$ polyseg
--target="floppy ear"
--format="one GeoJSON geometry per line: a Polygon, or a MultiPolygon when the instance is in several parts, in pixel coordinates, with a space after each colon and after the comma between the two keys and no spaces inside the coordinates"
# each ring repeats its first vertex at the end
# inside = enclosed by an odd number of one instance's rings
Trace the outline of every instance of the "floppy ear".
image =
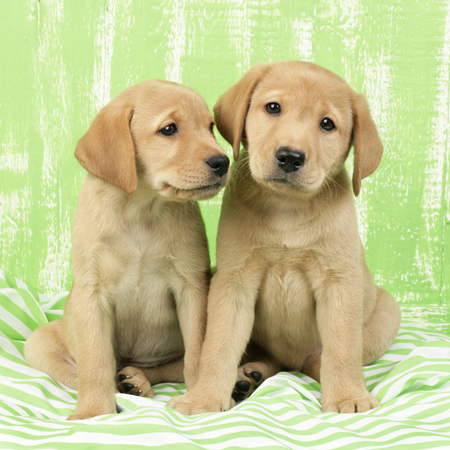
{"type": "Polygon", "coordinates": [[[137,176],[135,162],[135,151],[130,129],[130,124],[133,114],[133,109],[131,105],[118,106],[108,105],[99,112],[84,136],[79,140],[76,148],[75,155],[81,165],[91,174],[124,190],[128,195],[132,195],[137,188],[137,176]]]}
{"type": "Polygon", "coordinates": [[[353,190],[356,197],[360,193],[361,180],[373,173],[377,168],[381,160],[383,151],[383,147],[377,131],[376,126],[371,116],[368,104],[364,95],[359,93],[354,93],[353,105],[354,109],[353,126],[354,165],[353,180],[353,190]]]}
{"type": "Polygon", "coordinates": [[[233,153],[235,162],[239,157],[240,143],[243,135],[245,120],[250,102],[251,96],[256,86],[268,68],[267,64],[257,64],[251,69],[234,85],[221,96],[214,107],[215,120],[219,131],[224,138],[233,146],[233,153]]]}

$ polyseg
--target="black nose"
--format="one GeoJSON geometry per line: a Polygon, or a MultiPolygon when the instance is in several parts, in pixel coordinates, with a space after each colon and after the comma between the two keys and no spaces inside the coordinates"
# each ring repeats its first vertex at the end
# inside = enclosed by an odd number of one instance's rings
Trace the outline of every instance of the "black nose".
{"type": "Polygon", "coordinates": [[[287,173],[294,172],[304,165],[306,157],[304,153],[300,151],[296,151],[292,150],[288,147],[280,147],[276,153],[276,158],[278,165],[281,169],[287,173]]]}
{"type": "Polygon", "coordinates": [[[212,169],[217,175],[221,177],[227,173],[229,168],[230,162],[229,158],[225,155],[218,155],[220,156],[215,156],[210,158],[205,161],[212,169]]]}

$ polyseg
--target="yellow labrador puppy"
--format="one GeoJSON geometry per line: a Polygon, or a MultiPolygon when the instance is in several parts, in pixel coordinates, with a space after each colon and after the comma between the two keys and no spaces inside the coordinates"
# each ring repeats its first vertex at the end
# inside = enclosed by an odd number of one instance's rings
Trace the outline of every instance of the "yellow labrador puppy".
{"type": "Polygon", "coordinates": [[[74,221],[73,242],[73,285],[65,306],[63,318],[37,329],[25,343],[25,357],[30,366],[47,373],[65,385],[79,391],[76,409],[68,420],[82,419],[116,412],[115,399],[116,382],[120,391],[146,396],[154,395],[150,384],[162,381],[186,381],[188,389],[195,383],[206,320],[206,306],[210,275],[210,264],[204,225],[197,201],[213,197],[227,183],[229,159],[216,142],[212,131],[213,119],[202,97],[193,90],[170,82],[150,80],[128,88],[113,99],[98,115],[87,132],[78,143],[75,154],[78,160],[89,173],[83,185],[74,221]]]}
{"type": "Polygon", "coordinates": [[[378,406],[378,402],[366,389],[361,367],[380,357],[394,340],[400,323],[400,310],[392,296],[375,284],[366,264],[358,231],[352,190],[358,196],[362,179],[371,174],[381,162],[382,146],[364,96],[355,92],[340,77],[312,63],[293,61],[283,61],[254,67],[219,99],[214,111],[218,129],[232,146],[237,160],[241,139],[245,149],[234,168],[232,181],[226,190],[219,225],[217,252],[217,272],[211,283],[208,304],[208,324],[201,356],[198,380],[193,389],[183,396],[172,399],[169,405],[186,415],[228,409],[233,403],[231,396],[236,379],[236,369],[251,338],[245,361],[254,360],[240,368],[235,397],[244,396],[263,379],[283,369],[301,371],[321,381],[323,391],[322,404],[324,412],[362,412],[378,406]],[[351,184],[344,164],[353,143],[355,156],[353,179],[351,184]]]}

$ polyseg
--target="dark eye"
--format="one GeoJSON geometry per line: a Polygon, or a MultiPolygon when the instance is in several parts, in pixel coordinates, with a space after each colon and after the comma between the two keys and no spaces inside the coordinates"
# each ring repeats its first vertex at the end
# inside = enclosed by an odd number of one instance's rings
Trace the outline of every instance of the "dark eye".
{"type": "Polygon", "coordinates": [[[281,106],[277,103],[273,102],[266,104],[265,108],[268,113],[272,115],[277,115],[281,113],[281,106]]]}
{"type": "Polygon", "coordinates": [[[213,121],[210,125],[210,130],[213,135],[214,133],[214,125],[213,121]]]}
{"type": "Polygon", "coordinates": [[[176,133],[178,130],[175,124],[173,123],[159,130],[159,134],[160,133],[166,136],[170,136],[176,133]]]}
{"type": "Polygon", "coordinates": [[[330,131],[334,129],[335,127],[335,126],[332,120],[328,118],[325,118],[321,121],[320,126],[321,128],[326,131],[330,131]]]}

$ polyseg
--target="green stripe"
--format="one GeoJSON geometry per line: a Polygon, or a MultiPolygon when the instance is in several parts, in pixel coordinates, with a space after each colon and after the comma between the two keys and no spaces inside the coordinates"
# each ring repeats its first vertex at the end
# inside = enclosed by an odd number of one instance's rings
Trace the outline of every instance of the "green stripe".
{"type": "Polygon", "coordinates": [[[15,277],[11,274],[7,272],[5,272],[5,279],[7,283],[7,286],[13,288],[17,288],[17,282],[15,277]]]}
{"type": "Polygon", "coordinates": [[[0,332],[4,334],[7,337],[11,339],[21,340],[25,340],[25,336],[23,336],[14,329],[8,324],[2,320],[0,318],[0,332]]]}
{"type": "MultiPolygon", "coordinates": [[[[49,403],[49,401],[56,400],[60,402],[61,398],[55,396],[42,386],[41,389],[41,393],[46,397],[44,398],[37,397],[24,390],[25,385],[15,387],[7,386],[0,386],[0,396],[8,396],[19,401],[16,406],[27,409],[27,404],[29,404],[31,408],[37,408],[44,411],[47,410],[50,412],[58,412],[62,418],[72,413],[71,407],[56,408],[49,403]],[[25,405],[19,403],[24,401],[25,405]]],[[[29,414],[31,417],[36,415],[30,411],[29,414]]]]}
{"type": "Polygon", "coordinates": [[[46,302],[45,303],[41,303],[42,308],[46,311],[59,310],[63,310],[69,294],[66,295],[62,297],[55,303],[49,308],[47,307],[48,303],[52,302],[52,299],[50,299],[46,302]]]}
{"type": "MultiPolygon", "coordinates": [[[[24,323],[26,326],[32,330],[46,323],[42,319],[40,324],[34,317],[32,317],[24,310],[18,305],[15,304],[12,300],[2,293],[0,291],[0,305],[7,310],[20,321],[24,323]]],[[[42,313],[38,315],[42,318],[42,313]]]]}
{"type": "Polygon", "coordinates": [[[31,313],[32,313],[33,317],[40,326],[46,324],[47,320],[39,304],[39,297],[32,295],[32,293],[23,289],[17,289],[17,290],[24,300],[31,313]]]}
{"type": "MultiPolygon", "coordinates": [[[[18,352],[22,354],[22,357],[24,354],[24,342],[26,341],[13,339],[8,339],[9,343],[13,345],[18,351],[18,352]]],[[[20,361],[24,364],[26,364],[24,360],[22,361],[20,361]]],[[[1,343],[1,338],[0,339],[0,345],[1,343]]],[[[5,338],[3,338],[3,339],[7,339],[5,338]]],[[[9,353],[8,354],[9,356],[9,353]]]]}
{"type": "Polygon", "coordinates": [[[55,320],[61,319],[62,315],[63,314],[51,313],[45,313],[46,318],[48,322],[51,322],[55,320]]]}

